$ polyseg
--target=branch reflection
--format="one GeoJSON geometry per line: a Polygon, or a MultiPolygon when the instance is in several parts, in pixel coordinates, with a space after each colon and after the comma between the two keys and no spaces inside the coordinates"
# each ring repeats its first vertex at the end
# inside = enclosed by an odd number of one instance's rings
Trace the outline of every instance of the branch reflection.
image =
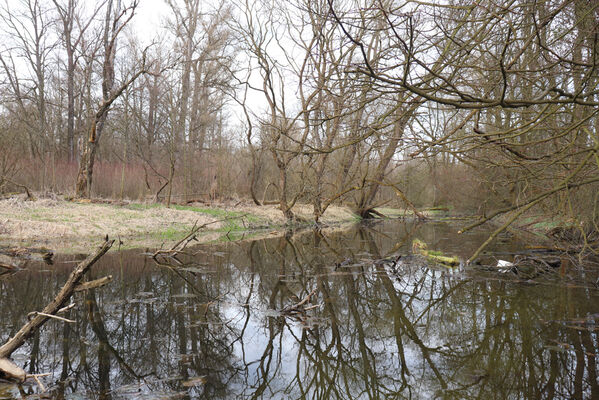
{"type": "MultiPolygon", "coordinates": [[[[136,250],[106,257],[95,272],[99,277],[110,273],[121,277],[108,286],[81,295],[68,318],[78,321],[71,326],[52,320],[14,357],[22,359],[31,373],[53,372],[48,381],[53,398],[71,398],[74,394],[95,398],[298,398],[485,398],[599,398],[597,355],[597,290],[552,282],[524,283],[435,267],[410,254],[410,243],[415,234],[437,248],[456,252],[467,245],[451,239],[451,229],[442,224],[393,223],[374,224],[343,233],[325,229],[265,240],[198,247],[182,264],[188,267],[157,265],[136,250]],[[311,293],[310,306],[293,317],[280,311],[298,302],[311,293]]],[[[60,258],[52,270],[34,268],[1,278],[0,339],[7,339],[29,311],[40,309],[67,275],[73,256],[60,258]]],[[[37,387],[24,387],[26,394],[35,392],[37,387]]]]}

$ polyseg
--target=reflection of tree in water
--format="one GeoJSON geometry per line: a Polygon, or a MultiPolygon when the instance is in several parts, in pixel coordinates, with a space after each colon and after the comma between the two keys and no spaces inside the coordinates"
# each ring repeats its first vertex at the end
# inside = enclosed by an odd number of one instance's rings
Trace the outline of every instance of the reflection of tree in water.
{"type": "MultiPolygon", "coordinates": [[[[114,274],[113,284],[82,296],[69,317],[78,322],[70,326],[51,321],[21,354],[27,354],[29,372],[54,371],[53,397],[62,398],[78,392],[100,398],[126,398],[153,393],[157,398],[179,395],[190,398],[229,398],[239,396],[250,398],[472,398],[598,398],[596,353],[599,346],[596,331],[573,320],[596,313],[597,290],[550,284],[533,285],[472,275],[468,278],[431,267],[412,257],[403,257],[392,267],[396,252],[406,253],[414,231],[428,243],[445,240],[437,230],[407,224],[392,232],[384,225],[374,225],[343,236],[318,232],[249,243],[227,244],[221,248],[203,247],[189,270],[158,267],[135,254],[107,258],[96,275],[114,274]],[[321,306],[293,319],[274,312],[297,302],[316,289],[313,301],[321,306]]],[[[59,270],[48,273],[24,272],[24,276],[1,279],[0,309],[6,310],[0,324],[0,335],[5,339],[30,310],[40,309],[68,272],[59,270]]]]}
{"type": "MultiPolygon", "coordinates": [[[[272,247],[263,253],[272,258],[273,248],[297,255],[295,270],[303,272],[306,284],[294,292],[306,294],[316,286],[323,306],[319,317],[328,319],[310,324],[297,335],[294,323],[286,319],[277,332],[281,336],[293,337],[297,344],[289,344],[281,338],[270,340],[266,350],[273,353],[272,343],[281,343],[280,353],[294,352],[294,375],[278,386],[295,397],[343,398],[428,397],[441,396],[474,398],[487,397],[588,397],[596,394],[596,366],[593,355],[597,353],[597,338],[588,330],[565,329],[554,323],[547,325],[540,323],[540,319],[564,320],[569,315],[587,315],[593,297],[575,295],[557,299],[544,285],[532,286],[497,280],[484,281],[459,279],[425,265],[414,266],[414,260],[399,264],[396,273],[382,263],[364,264],[340,272],[333,269],[334,261],[349,257],[355,259],[366,250],[374,258],[383,258],[396,243],[386,243],[374,230],[362,230],[350,250],[317,234],[309,244],[305,238],[272,247]],[[575,351],[556,351],[555,343],[569,343],[575,351]]],[[[271,284],[272,293],[283,293],[281,279],[271,284]]],[[[293,264],[286,263],[285,268],[287,276],[293,276],[293,264]]],[[[273,388],[276,377],[262,377],[273,388]]],[[[555,292],[580,291],[575,288],[560,288],[555,292]]],[[[303,283],[299,280],[294,280],[294,287],[303,283]]]]}
{"type": "Polygon", "coordinates": [[[597,298],[596,294],[586,298],[588,292],[577,290],[576,296],[571,296],[571,289],[543,286],[520,288],[504,282],[478,282],[468,294],[463,292],[451,299],[452,305],[470,318],[455,319],[445,332],[459,332],[455,327],[467,325],[459,335],[455,334],[447,339],[451,344],[447,349],[447,363],[458,378],[470,377],[470,384],[456,385],[456,389],[468,397],[479,397],[487,393],[495,393],[499,397],[504,398],[522,392],[527,398],[596,398],[599,394],[597,380],[597,368],[594,354],[598,352],[597,335],[587,329],[577,330],[558,322],[570,319],[572,315],[584,316],[588,314],[597,298]],[[544,324],[541,320],[557,321],[544,324]]]}
{"type": "MultiPolygon", "coordinates": [[[[208,278],[199,274],[186,276],[185,280],[171,270],[154,268],[142,258],[137,257],[126,260],[124,277],[95,292],[91,291],[78,301],[80,306],[68,316],[77,322],[74,326],[50,322],[42,332],[44,340],[37,372],[55,371],[57,383],[54,393],[59,399],[73,392],[94,394],[100,398],[127,397],[127,393],[135,394],[139,390],[164,394],[189,391],[190,395],[211,398],[225,395],[231,367],[231,343],[234,338],[221,317],[221,305],[215,301],[229,285],[221,281],[228,274],[213,274],[208,278]],[[203,376],[207,377],[189,383],[191,390],[184,383],[203,376]]],[[[11,282],[11,286],[23,298],[30,300],[20,307],[22,317],[30,310],[39,309],[48,299],[51,289],[44,291],[44,298],[27,297],[22,294],[28,289],[27,285],[15,285],[11,282]]],[[[67,274],[52,277],[58,282],[62,282],[67,274]]],[[[103,265],[110,265],[114,258],[105,260],[103,265]]],[[[102,275],[100,268],[96,273],[102,275]]]]}

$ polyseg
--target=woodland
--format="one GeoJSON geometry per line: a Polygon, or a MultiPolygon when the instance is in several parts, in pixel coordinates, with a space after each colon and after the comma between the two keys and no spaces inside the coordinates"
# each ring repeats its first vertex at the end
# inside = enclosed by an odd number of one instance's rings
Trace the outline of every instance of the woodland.
{"type": "MultiPolygon", "coordinates": [[[[361,220],[384,216],[380,207],[405,209],[424,219],[423,209],[441,209],[470,218],[459,234],[492,221],[490,233],[466,263],[442,255],[414,238],[411,259],[434,261],[451,268],[470,264],[507,228],[532,218],[556,229],[549,233],[568,242],[554,262],[535,260],[544,270],[558,271],[562,290],[571,265],[565,256],[582,261],[585,254],[596,258],[599,247],[599,3],[592,0],[455,0],[439,1],[401,0],[163,0],[0,0],[0,195],[61,196],[69,200],[112,199],[178,205],[196,202],[252,202],[257,206],[276,205],[288,224],[311,222],[318,228],[326,210],[334,204],[349,207],[361,220]],[[313,221],[298,218],[293,206],[311,205],[313,221]],[[151,12],[159,14],[159,23],[148,18],[151,12]]],[[[113,275],[85,282],[84,275],[116,242],[107,236],[102,246],[77,265],[55,297],[40,311],[32,311],[20,330],[6,328],[8,339],[0,348],[0,377],[21,382],[30,377],[45,391],[32,362],[28,374],[9,358],[50,319],[76,324],[68,317],[70,297],[108,284],[113,275]]],[[[375,260],[351,264],[362,255],[337,261],[333,269],[358,267],[366,282],[407,267],[396,253],[406,240],[392,246],[393,259],[379,254],[375,260]],[[363,274],[366,268],[377,268],[376,274],[363,274]]],[[[378,286],[388,292],[394,309],[377,323],[395,318],[398,349],[403,325],[430,365],[440,347],[427,348],[407,321],[394,285],[408,274],[378,286]]],[[[561,356],[580,355],[575,368],[571,362],[560,370],[575,371],[580,383],[586,355],[593,394],[597,393],[594,346],[589,332],[584,352],[556,340],[561,356]]],[[[278,309],[282,320],[322,307],[310,303],[330,290],[306,286],[292,295],[295,303],[278,309]]],[[[158,260],[174,261],[206,224],[198,226],[172,247],[148,253],[159,267],[177,269],[158,260]]],[[[578,263],[583,304],[592,304],[599,281],[578,263]]],[[[499,264],[515,274],[515,285],[536,277],[523,276],[521,267],[502,260],[499,264]]],[[[278,291],[296,278],[283,281],[279,273],[269,308],[274,309],[278,291]]],[[[204,318],[222,296],[218,294],[201,304],[204,318]]],[[[99,359],[99,375],[109,375],[110,361],[99,359]]],[[[475,385],[491,376],[484,371],[468,378],[475,385]]],[[[185,271],[199,279],[204,272],[195,264],[185,271]]],[[[479,332],[492,332],[509,321],[501,320],[479,332]]],[[[102,323],[99,336],[102,350],[108,337],[102,323]]],[[[473,305],[485,302],[472,296],[462,302],[473,305]]],[[[327,242],[318,229],[314,230],[315,242],[327,242]]],[[[277,247],[284,250],[291,243],[286,235],[277,247]]],[[[251,291],[243,305],[249,316],[251,291]]],[[[354,307],[352,315],[371,315],[354,307]]],[[[511,375],[534,377],[531,371],[511,375]]],[[[350,272],[342,277],[349,283],[353,278],[350,272]]],[[[319,265],[310,260],[299,265],[319,265]]]]}
{"type": "Polygon", "coordinates": [[[194,200],[246,199],[258,205],[275,203],[290,222],[294,220],[293,206],[297,203],[312,204],[316,223],[330,204],[345,204],[363,218],[376,217],[376,207],[441,207],[482,216],[475,226],[497,217],[507,226],[532,212],[573,225],[585,236],[596,230],[598,197],[599,138],[597,53],[599,13],[596,1],[456,1],[438,2],[371,0],[215,1],[167,0],[159,6],[141,1],[5,0],[0,9],[0,191],[7,193],[26,190],[83,198],[97,197],[185,204],[194,200]],[[142,35],[142,7],[163,9],[160,26],[149,27],[155,36],[142,35]]]}

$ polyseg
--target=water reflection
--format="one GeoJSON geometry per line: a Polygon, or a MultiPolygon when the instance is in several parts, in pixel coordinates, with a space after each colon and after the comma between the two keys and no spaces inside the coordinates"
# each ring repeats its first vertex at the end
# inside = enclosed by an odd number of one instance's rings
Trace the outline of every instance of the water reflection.
{"type": "MultiPolygon", "coordinates": [[[[53,397],[114,399],[129,398],[309,398],[338,399],[361,398],[599,398],[596,356],[599,345],[597,330],[599,296],[596,289],[561,281],[523,282],[467,269],[455,270],[430,266],[423,260],[409,255],[412,238],[415,234],[434,248],[466,256],[481,242],[476,233],[458,239],[449,225],[388,222],[357,228],[345,233],[316,232],[258,241],[197,248],[197,254],[184,260],[186,269],[159,266],[136,250],[106,255],[89,279],[111,274],[116,278],[108,287],[82,294],[68,317],[77,322],[70,325],[51,321],[14,358],[31,373],[53,372],[47,380],[53,397]],[[310,311],[290,317],[278,311],[303,299],[315,289],[310,311]]],[[[0,278],[2,319],[0,323],[0,340],[4,340],[21,326],[28,311],[39,310],[60,287],[72,266],[64,256],[54,267],[41,266],[0,278]]],[[[38,387],[26,386],[21,394],[15,387],[0,388],[0,398],[11,398],[37,392],[38,387]]],[[[504,241],[502,248],[518,247],[514,242],[504,241]]]]}

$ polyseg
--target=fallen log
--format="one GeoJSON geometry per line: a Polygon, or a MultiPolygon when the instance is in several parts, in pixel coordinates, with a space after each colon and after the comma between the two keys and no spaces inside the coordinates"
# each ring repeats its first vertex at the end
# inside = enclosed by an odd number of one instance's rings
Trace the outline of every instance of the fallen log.
{"type": "MultiPolygon", "coordinates": [[[[0,374],[8,378],[22,382],[26,376],[23,370],[21,369],[8,359],[13,352],[25,343],[25,341],[49,319],[56,315],[66,303],[77,289],[82,289],[80,282],[83,277],[89,270],[113,245],[114,241],[107,238],[101,247],[94,253],[78,264],[76,268],[72,271],[63,287],[51,302],[40,312],[34,312],[33,317],[11,338],[6,343],[0,347],[0,374]]],[[[106,281],[105,278],[101,279],[103,285],[106,281]]],[[[98,281],[91,281],[97,285],[98,281]]]]}
{"type": "Polygon", "coordinates": [[[49,265],[53,265],[53,252],[46,249],[22,248],[0,248],[0,267],[11,270],[16,269],[20,269],[24,263],[28,260],[43,262],[49,265]]]}
{"type": "Polygon", "coordinates": [[[197,198],[193,198],[189,199],[186,201],[184,202],[188,205],[194,203],[209,204],[212,202],[199,198],[195,197],[197,198]]]}
{"type": "Polygon", "coordinates": [[[27,195],[27,200],[35,201],[35,197],[32,195],[30,190],[27,186],[23,185],[11,180],[4,176],[0,176],[0,188],[4,183],[8,183],[13,185],[14,186],[24,189],[27,195]]]}
{"type": "Polygon", "coordinates": [[[26,373],[23,369],[19,367],[10,360],[6,358],[0,358],[0,375],[4,378],[10,380],[14,380],[18,382],[23,382],[26,378],[26,373]]]}
{"type": "Polygon", "coordinates": [[[427,244],[419,239],[414,239],[412,245],[412,249],[413,253],[422,255],[428,260],[437,264],[440,264],[451,267],[458,266],[459,264],[459,260],[457,256],[447,256],[438,251],[430,250],[427,249],[427,244]]]}

